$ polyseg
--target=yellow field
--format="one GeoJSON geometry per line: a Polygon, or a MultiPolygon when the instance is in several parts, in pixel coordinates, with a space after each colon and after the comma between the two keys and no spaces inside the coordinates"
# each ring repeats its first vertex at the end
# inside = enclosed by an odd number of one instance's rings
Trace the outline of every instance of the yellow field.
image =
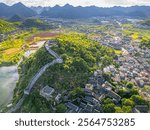
{"type": "Polygon", "coordinates": [[[115,54],[120,55],[122,55],[122,51],[120,50],[115,50],[115,54]]]}
{"type": "Polygon", "coordinates": [[[19,51],[20,53],[20,48],[11,48],[6,50],[5,49],[4,54],[10,56],[18,53],[19,51]]]}
{"type": "Polygon", "coordinates": [[[150,90],[150,86],[149,85],[145,85],[144,88],[146,90],[150,90]]]}

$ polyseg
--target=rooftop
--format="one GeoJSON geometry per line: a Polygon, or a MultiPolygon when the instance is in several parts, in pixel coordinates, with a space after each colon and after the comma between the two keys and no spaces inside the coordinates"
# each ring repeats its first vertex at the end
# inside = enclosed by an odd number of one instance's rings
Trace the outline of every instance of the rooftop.
{"type": "Polygon", "coordinates": [[[45,94],[50,95],[54,92],[54,90],[51,86],[50,88],[47,84],[47,86],[45,86],[42,90],[45,94]]]}

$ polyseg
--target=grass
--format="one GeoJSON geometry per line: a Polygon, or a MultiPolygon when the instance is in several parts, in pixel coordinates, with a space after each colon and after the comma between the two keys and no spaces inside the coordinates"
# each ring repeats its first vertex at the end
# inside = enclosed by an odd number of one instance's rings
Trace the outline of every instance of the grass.
{"type": "Polygon", "coordinates": [[[114,50],[116,55],[122,55],[122,51],[120,50],[114,50]]]}
{"type": "Polygon", "coordinates": [[[125,27],[132,27],[134,25],[130,24],[122,24],[124,28],[125,27]]]}
{"type": "Polygon", "coordinates": [[[0,54],[0,62],[1,62],[0,64],[7,64],[5,63],[15,64],[20,60],[21,56],[25,50],[25,47],[23,47],[25,43],[24,43],[23,39],[11,39],[7,40],[1,43],[0,54]]]}
{"type": "Polygon", "coordinates": [[[11,48],[7,50],[3,53],[6,55],[12,55],[17,53],[20,52],[20,48],[11,48]]]}
{"type": "Polygon", "coordinates": [[[134,37],[132,38],[137,38],[137,36],[140,40],[142,36],[143,37],[149,37],[150,35],[150,30],[147,30],[136,28],[129,27],[131,28],[126,28],[123,30],[124,34],[131,37],[131,38],[134,37]]]}
{"type": "Polygon", "coordinates": [[[150,90],[150,86],[148,85],[144,85],[144,89],[146,90],[150,90]]]}
{"type": "Polygon", "coordinates": [[[139,35],[136,31],[135,33],[131,35],[132,39],[135,40],[139,39],[139,35]]]}

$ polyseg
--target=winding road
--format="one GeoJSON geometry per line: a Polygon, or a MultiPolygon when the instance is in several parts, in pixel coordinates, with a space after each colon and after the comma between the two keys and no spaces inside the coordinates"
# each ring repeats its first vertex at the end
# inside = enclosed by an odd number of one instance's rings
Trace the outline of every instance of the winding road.
{"type": "Polygon", "coordinates": [[[46,41],[44,45],[45,48],[48,53],[56,58],[56,60],[55,58],[52,62],[48,63],[41,68],[34,76],[31,80],[28,85],[24,90],[24,94],[20,100],[18,102],[15,107],[11,108],[8,112],[8,113],[12,113],[17,111],[22,105],[26,97],[30,94],[33,87],[36,82],[42,75],[46,70],[48,68],[53,65],[57,63],[63,63],[63,59],[56,53],[52,50],[51,51],[51,47],[55,45],[53,40],[48,40],[50,41],[46,41]]]}

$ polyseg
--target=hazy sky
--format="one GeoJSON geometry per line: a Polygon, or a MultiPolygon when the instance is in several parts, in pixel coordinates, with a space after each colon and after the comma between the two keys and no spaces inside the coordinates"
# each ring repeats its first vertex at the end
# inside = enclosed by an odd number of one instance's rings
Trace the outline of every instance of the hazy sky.
{"type": "Polygon", "coordinates": [[[24,4],[28,6],[53,6],[57,4],[60,5],[66,5],[64,4],[68,3],[75,6],[81,5],[82,6],[87,6],[92,5],[104,7],[117,6],[124,6],[141,5],[146,5],[150,6],[150,0],[0,0],[0,2],[3,2],[9,5],[11,5],[18,2],[22,2],[24,4]]]}

